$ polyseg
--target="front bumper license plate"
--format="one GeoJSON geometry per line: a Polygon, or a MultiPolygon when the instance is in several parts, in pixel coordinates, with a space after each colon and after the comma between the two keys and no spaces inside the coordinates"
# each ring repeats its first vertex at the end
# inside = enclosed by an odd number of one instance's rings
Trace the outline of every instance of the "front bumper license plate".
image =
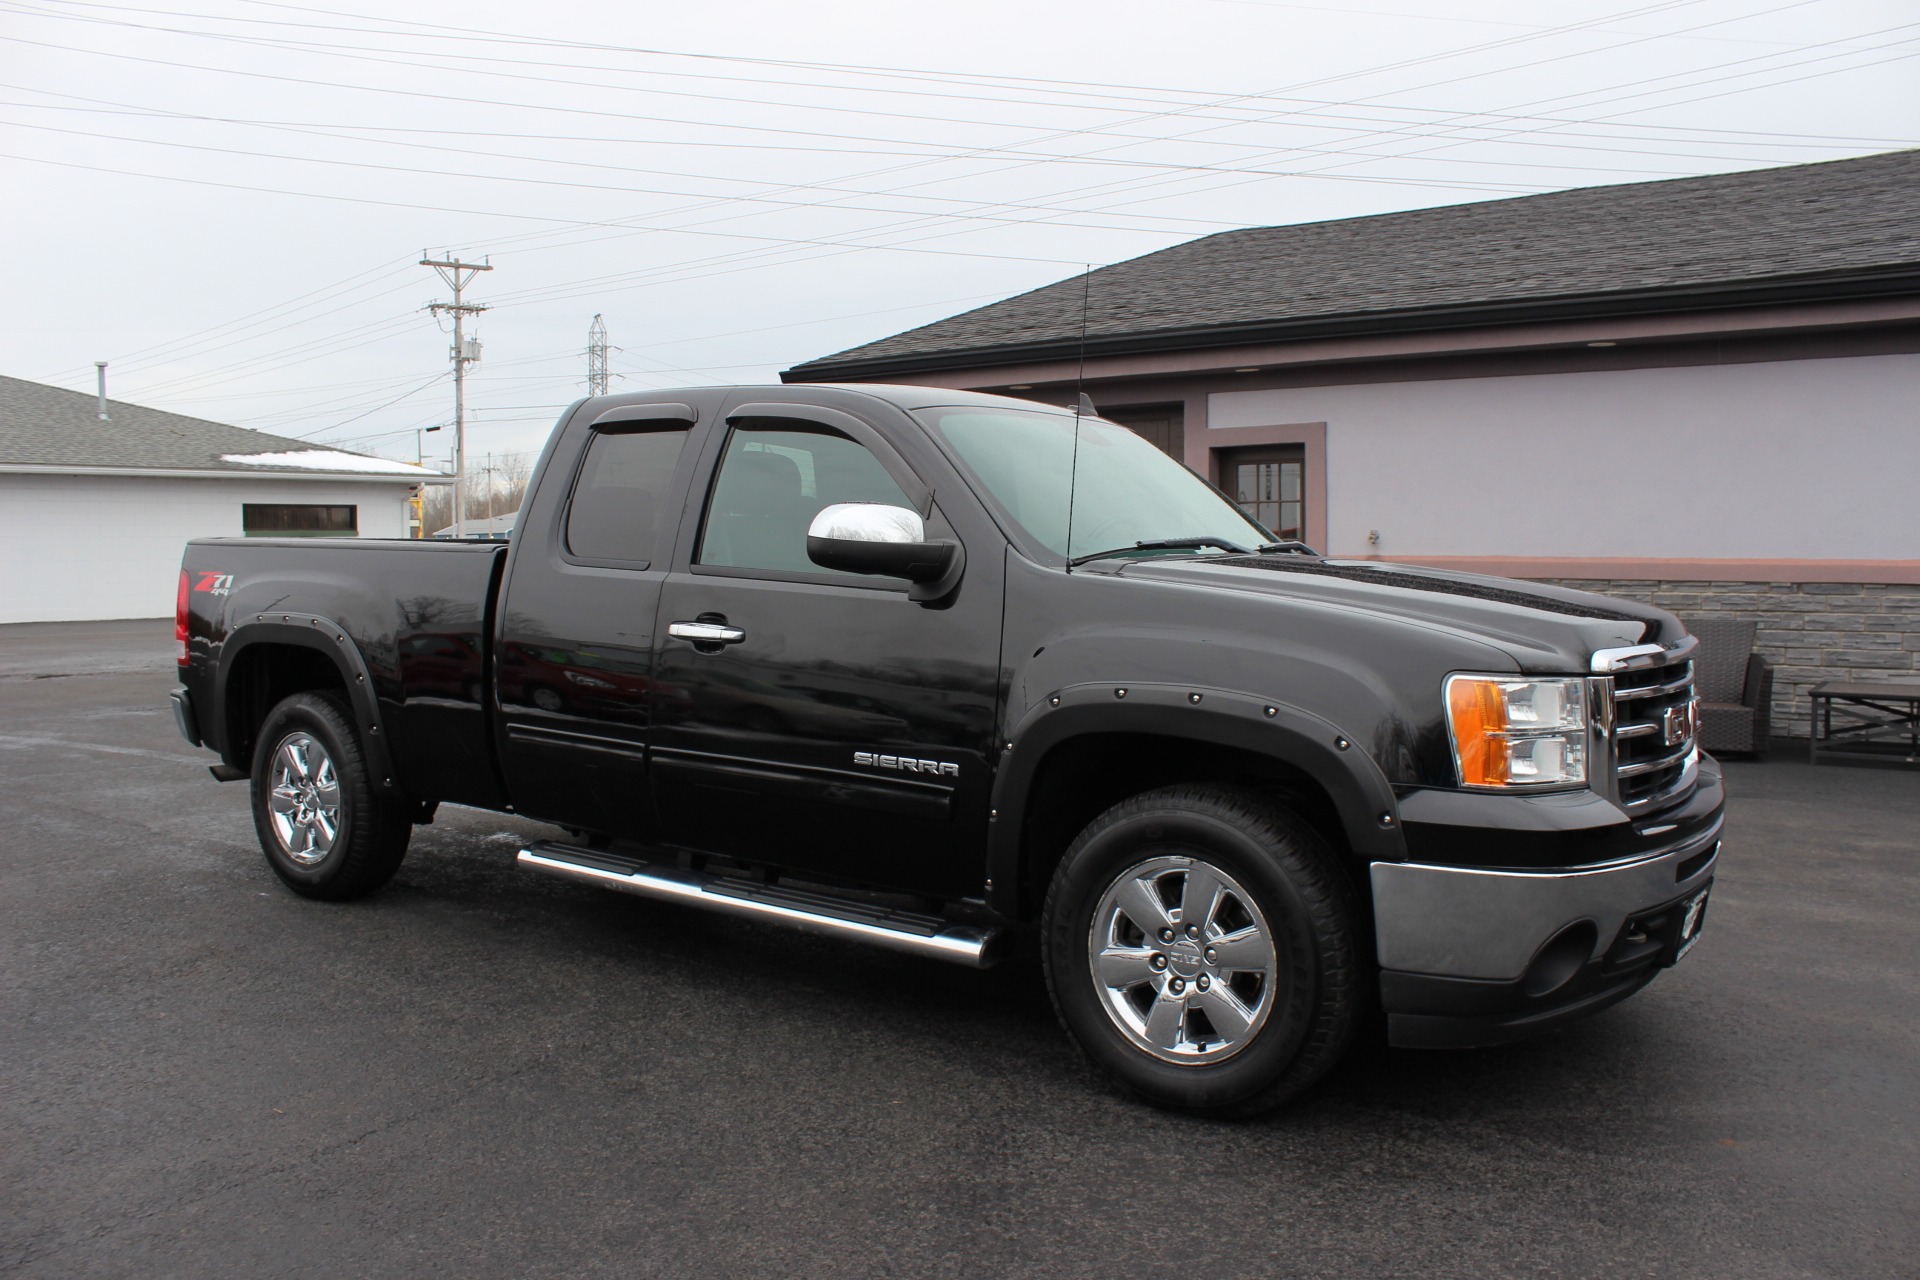
{"type": "Polygon", "coordinates": [[[1705,913],[1712,885],[1710,881],[1682,905],[1680,925],[1676,932],[1676,939],[1672,962],[1676,962],[1688,954],[1698,940],[1705,921],[1705,913]]]}

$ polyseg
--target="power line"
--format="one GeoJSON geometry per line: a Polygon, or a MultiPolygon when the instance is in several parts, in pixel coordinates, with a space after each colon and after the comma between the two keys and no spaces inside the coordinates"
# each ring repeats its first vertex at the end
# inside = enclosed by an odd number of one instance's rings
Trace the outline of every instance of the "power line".
{"type": "MultiPolygon", "coordinates": [[[[775,256],[791,261],[797,255],[805,255],[809,257],[817,257],[825,253],[844,253],[861,251],[871,247],[882,247],[875,245],[863,245],[856,240],[844,239],[833,239],[785,240],[775,237],[737,236],[733,238],[755,240],[761,247],[748,250],[742,250],[706,261],[714,263],[729,263],[727,270],[750,270],[757,262],[762,263],[775,256]]],[[[539,238],[550,238],[556,236],[578,236],[616,231],[620,234],[648,233],[664,229],[658,228],[637,228],[621,223],[585,223],[574,220],[529,218],[526,220],[543,222],[551,229],[533,233],[527,237],[514,237],[518,239],[539,238]]],[[[700,268],[693,264],[680,263],[664,265],[647,269],[643,272],[630,273],[630,277],[641,283],[656,283],[662,280],[677,278],[686,278],[700,268]]],[[[931,211],[915,216],[915,220],[924,227],[930,220],[942,227],[938,236],[949,236],[959,233],[952,229],[953,219],[962,215],[944,215],[931,211]]],[[[1192,111],[1172,114],[1184,114],[1193,119],[1209,119],[1220,118],[1225,119],[1227,124],[1235,126],[1248,123],[1261,123],[1257,117],[1226,117],[1210,116],[1206,114],[1208,104],[1196,103],[1192,111]]],[[[1060,164],[1083,163],[1101,163],[1101,161],[1092,161],[1082,156],[1048,157],[1023,156],[1022,159],[1031,163],[1055,163],[1060,164]]],[[[533,301],[535,296],[551,297],[558,296],[555,289],[572,286],[545,286],[540,289],[522,291],[522,295],[506,295],[510,297],[520,296],[527,301],[533,301]]],[[[1243,170],[1227,169],[1224,171],[1244,180],[1263,180],[1268,176],[1297,176],[1292,174],[1250,175],[1243,170]]],[[[996,208],[1019,207],[1043,212],[1048,206],[1036,206],[1030,205],[1010,206],[1003,203],[975,207],[996,208]]],[[[884,229],[869,228],[854,234],[871,239],[874,235],[884,233],[884,229]]],[[[606,277],[597,277],[591,281],[576,282],[580,285],[598,285],[605,288],[606,277]]],[[[1430,60],[1439,58],[1463,56],[1463,51],[1456,50],[1441,54],[1432,55],[1430,60]]],[[[823,204],[806,204],[807,208],[844,208],[844,204],[837,202],[831,205],[823,204]]],[[[937,159],[947,159],[964,158],[950,155],[943,157],[909,156],[909,158],[926,161],[937,159]]],[[[963,81],[969,84],[985,85],[992,83],[984,76],[963,81]]],[[[1184,166],[1179,169],[1185,173],[1193,174],[1202,171],[1202,166],[1184,166]]],[[[1099,136],[1122,136],[1099,130],[1077,131],[1083,134],[1089,133],[1099,136]]],[[[1676,6],[1655,5],[1642,10],[1631,11],[1635,13],[1648,12],[1676,6]]],[[[891,72],[883,73],[876,69],[867,69],[857,73],[866,75],[895,74],[891,72]]],[[[810,66],[814,64],[793,64],[779,63],[768,60],[765,65],[794,66],[810,66]]],[[[794,85],[793,82],[781,81],[772,83],[788,84],[794,87],[817,88],[826,88],[826,86],[794,85]]],[[[562,42],[533,41],[543,45],[573,47],[562,42]]],[[[1363,73],[1351,73],[1346,77],[1338,78],[1350,78],[1362,74],[1377,74],[1381,69],[1375,68],[1363,73]]],[[[964,78],[962,73],[953,73],[952,79],[956,82],[962,82],[964,78]]],[[[1621,19],[1622,15],[1616,14],[1602,20],[1607,21],[1616,21],[1621,19]]],[[[1226,101],[1253,101],[1258,100],[1250,96],[1245,98],[1231,99],[1226,101]]],[[[329,85],[329,87],[343,89],[355,88],[358,86],[329,85]]],[[[752,65],[758,60],[746,60],[730,60],[752,65]]],[[[1008,255],[966,255],[986,257],[1011,257],[1008,255]]],[[[275,6],[268,7],[298,9],[299,6],[275,6]]],[[[1028,221],[1027,219],[1012,219],[1007,221],[1022,223],[1028,221]]],[[[300,196],[308,193],[288,192],[283,194],[300,196]]],[[[1057,220],[1053,220],[1047,225],[1065,225],[1057,220]]],[[[1074,193],[1063,193],[1058,197],[1051,197],[1057,200],[1074,193]]],[[[1299,154],[1299,149],[1289,149],[1288,154],[1299,154]]],[[[1116,108],[1104,107],[1097,108],[1102,111],[1111,111],[1116,108]]],[[[1561,32],[1566,28],[1551,28],[1551,32],[1561,32]]],[[[711,203],[716,203],[726,198],[717,196],[711,203]]],[[[1430,138],[1435,135],[1429,134],[1420,134],[1415,136],[1430,138]]],[[[735,182],[743,180],[729,178],[720,180],[735,182]]],[[[144,174],[139,176],[157,177],[165,175],[144,174]]],[[[973,99],[984,101],[1009,101],[1011,100],[973,99]]],[[[998,150],[995,155],[1006,155],[1004,150],[998,150]]],[[[853,87],[842,85],[835,89],[848,89],[853,87]]],[[[1482,124],[1475,127],[1485,128],[1496,127],[1482,124]]],[[[370,19],[368,21],[394,21],[385,19],[370,19]]],[[[968,155],[978,155],[983,153],[976,150],[968,155]]],[[[701,125],[706,122],[687,122],[691,124],[701,125]]],[[[668,53],[659,56],[682,56],[668,53]]],[[[424,26],[430,24],[406,24],[416,26],[424,26]]],[[[1061,209],[1060,212],[1068,213],[1072,210],[1061,209]]],[[[670,230],[684,231],[684,228],[674,228],[670,230]]],[[[1213,168],[1207,168],[1205,172],[1214,172],[1213,168]]],[[[706,272],[707,276],[721,272],[706,272]]],[[[920,199],[925,197],[912,196],[911,199],[920,199]]],[[[755,126],[736,126],[749,129],[755,126]]],[[[1479,120],[1485,120],[1487,116],[1481,115],[1479,120]]],[[[954,95],[961,97],[969,97],[972,95],[954,95]]],[[[475,178],[481,175],[464,175],[475,178]]],[[[866,193],[849,193],[858,196],[866,193]]],[[[1245,146],[1250,144],[1232,144],[1238,146],[1245,146]]],[[[388,203],[369,201],[365,203],[388,203]]],[[[1037,259],[1022,259],[1030,262],[1037,259]]],[[[829,66],[832,64],[818,64],[822,66],[829,66]]],[[[945,96],[943,95],[921,95],[925,96],[945,96]]],[[[901,224],[902,228],[911,224],[901,224]]],[[[1659,129],[1663,126],[1652,126],[1659,129]]],[[[136,10],[133,12],[149,12],[136,10]]],[[[366,345],[362,343],[354,345],[366,345]]],[[[304,10],[310,12],[318,11],[304,10]]],[[[790,202],[796,204],[801,202],[790,202]]]]}
{"type": "MultiPolygon", "coordinates": [[[[1131,188],[1137,190],[1144,187],[1155,186],[1164,187],[1182,180],[1178,178],[1165,178],[1158,180],[1147,180],[1143,179],[1138,181],[1123,183],[1113,183],[1105,184],[1104,188],[1099,188],[1107,191],[1111,193],[1115,193],[1119,190],[1131,188]]],[[[1195,194],[1199,190],[1217,190],[1224,186],[1237,185],[1243,185],[1243,183],[1254,179],[1242,179],[1235,182],[1216,182],[1202,188],[1193,188],[1189,183],[1189,190],[1182,194],[1195,194]]],[[[1318,168],[1305,168],[1298,171],[1299,176],[1310,177],[1325,175],[1330,166],[1321,166],[1318,168]]],[[[911,243],[923,243],[928,239],[938,239],[945,235],[951,233],[941,232],[911,243]]],[[[1269,153],[1267,158],[1271,159],[1289,153],[1285,151],[1277,152],[1269,153]]],[[[1811,0],[1796,0],[1796,4],[1781,7],[1797,7],[1797,5],[1811,2],[1811,0]]],[[[1171,193],[1163,192],[1152,198],[1162,198],[1171,193]]],[[[1593,91],[1586,94],[1569,96],[1592,96],[1592,92],[1607,92],[1606,91],[1593,91]]],[[[1639,96],[1644,96],[1644,94],[1630,94],[1625,96],[1628,98],[1639,96]]],[[[1082,195],[1086,194],[1086,188],[1074,193],[1082,195]]],[[[1356,175],[1344,175],[1334,174],[1329,176],[1341,177],[1354,176],[1356,175]]],[[[1832,41],[1824,43],[1828,44],[1845,42],[1843,41],[1832,41]]],[[[1863,38],[1864,37],[1847,37],[1848,40],[1863,38]]],[[[1358,146],[1347,149],[1350,151],[1358,150],[1358,146]]],[[[1895,30],[1904,29],[1903,27],[1890,28],[1890,30],[1895,30]]],[[[1558,99],[1545,99],[1544,101],[1555,101],[1558,99]]],[[[1660,77],[1662,79],[1671,78],[1673,77],[1660,77]]],[[[1868,33],[1871,34],[1881,34],[1879,33],[1868,33]]],[[[1835,56],[1844,56],[1842,55],[1832,55],[1835,56]]],[[[1615,98],[1616,101],[1621,99],[1615,98]]]]}
{"type": "MultiPolygon", "coordinates": [[[[433,374],[427,381],[421,382],[398,395],[351,417],[333,423],[312,433],[317,436],[322,431],[330,431],[339,429],[401,402],[436,384],[449,376],[446,372],[433,374]]],[[[342,442],[332,441],[337,444],[342,442]]]]}
{"type": "MultiPolygon", "coordinates": [[[[1409,60],[1413,63],[1432,61],[1444,57],[1458,56],[1462,53],[1476,50],[1483,47],[1493,47],[1535,37],[1517,37],[1502,41],[1489,42],[1486,46],[1475,46],[1469,50],[1450,50],[1443,54],[1431,55],[1426,58],[1409,60]]],[[[1696,0],[1670,0],[1670,3],[1660,5],[1648,6],[1640,10],[1630,11],[1636,14],[1655,11],[1665,8],[1677,7],[1683,4],[1696,2],[1696,0]]],[[[1196,113],[1196,108],[1192,105],[1175,111],[1156,113],[1161,116],[1176,114],[1192,115],[1196,113]]],[[[1251,95],[1243,95],[1236,98],[1218,100],[1220,101],[1233,102],[1250,100],[1251,95]]],[[[1570,28],[1553,28],[1550,33],[1562,32],[1570,28]]],[[[1345,76],[1332,79],[1349,78],[1358,73],[1349,73],[1345,76]]],[[[1047,221],[1057,224],[1061,220],[1056,217],[1047,221]]],[[[1577,28],[1582,25],[1592,25],[1588,24],[1570,24],[1571,28],[1577,28]]],[[[1089,130],[1070,131],[1069,137],[1072,133],[1085,133],[1089,130]]],[[[844,201],[835,202],[835,206],[844,205],[844,201]]],[[[1616,19],[1622,15],[1615,14],[1609,20],[1616,19]]],[[[932,237],[933,238],[945,238],[945,235],[932,237]]],[[[1030,160],[1029,163],[1037,163],[1039,162],[1030,160]]],[[[1376,71],[1381,69],[1376,68],[1369,71],[1376,71]]],[[[1362,176],[1360,175],[1342,175],[1346,176],[1362,176]]],[[[1465,185],[1463,184],[1446,184],[1450,185],[1465,185]]],[[[1090,132],[1100,132],[1098,129],[1090,132]]],[[[124,55],[110,55],[114,56],[126,56],[124,55]]],[[[1391,64],[1395,66],[1404,64],[1391,64]]],[[[1110,187],[1114,184],[1106,184],[1110,187]]],[[[872,243],[870,237],[868,243],[872,243]]],[[[950,236],[950,232],[945,234],[950,236]]],[[[918,167],[910,165],[909,167],[918,167]]],[[[545,235],[550,233],[541,233],[545,235]]],[[[437,95],[444,97],[445,95],[437,95]]],[[[1508,189],[1512,189],[1509,185],[1508,189]]]]}
{"type": "MultiPolygon", "coordinates": [[[[893,241],[894,244],[913,243],[923,244],[928,240],[946,238],[957,233],[950,230],[941,230],[930,235],[922,236],[913,241],[893,241]]],[[[1666,8],[1678,7],[1683,4],[1692,3],[1696,0],[1669,0],[1669,3],[1654,5],[1642,10],[1632,11],[1637,13],[1655,11],[1666,8]]],[[[1108,183],[1093,190],[1106,189],[1110,190],[1117,187],[1138,187],[1144,184],[1138,182],[1132,183],[1108,183]]],[[[1188,109],[1158,113],[1162,116],[1193,114],[1192,108],[1188,109]]],[[[1035,140],[1030,138],[1029,142],[1054,140],[1060,136],[1071,136],[1071,133],[1067,135],[1050,135],[1044,138],[1035,140]]],[[[895,228],[884,228],[879,230],[904,230],[912,224],[896,224],[895,228]]],[[[892,172],[904,168],[923,167],[918,165],[908,165],[906,166],[896,166],[894,170],[883,170],[877,172],[892,172]]],[[[1285,93],[1294,91],[1301,87],[1297,85],[1273,92],[1280,93],[1285,93]]],[[[1415,59],[1410,61],[1415,63],[1434,60],[1441,55],[1435,55],[1425,59],[1415,59]]],[[[1252,95],[1244,95],[1239,98],[1221,101],[1236,101],[1245,100],[1252,95]]],[[[1023,167],[1029,167],[1031,163],[1041,163],[1039,160],[1032,160],[1029,164],[1012,166],[1016,168],[1023,167]]],[[[871,236],[875,233],[875,229],[870,229],[866,233],[869,237],[868,243],[871,243],[871,236]]],[[[923,227],[928,223],[929,219],[923,218],[918,220],[923,227]]],[[[1307,173],[1323,171],[1327,166],[1321,166],[1321,170],[1308,170],[1302,171],[1307,173]]],[[[1329,79],[1353,78],[1349,75],[1341,77],[1333,77],[1329,79]]],[[[1491,43],[1495,45],[1506,43],[1511,43],[1511,41],[1491,43]]],[[[1463,51],[1453,51],[1449,56],[1453,56],[1463,51]]],[[[754,255],[764,259],[769,254],[754,255]]],[[[862,176],[876,176],[872,173],[859,175],[862,176]]],[[[1343,177],[1360,176],[1362,175],[1339,175],[1343,177]]],[[[1569,28],[1556,28],[1555,31],[1562,31],[1569,28]]],[[[726,221],[731,219],[724,217],[718,221],[726,221]]],[[[1795,0],[1799,3],[1805,3],[1807,0],[1795,0]]],[[[1576,28],[1583,24],[1570,24],[1576,28]]],[[[1162,179],[1162,183],[1170,180],[1162,179]]],[[[1081,133],[1090,131],[1077,131],[1081,133]]],[[[1617,17],[1621,15],[1613,15],[1617,17]]]]}

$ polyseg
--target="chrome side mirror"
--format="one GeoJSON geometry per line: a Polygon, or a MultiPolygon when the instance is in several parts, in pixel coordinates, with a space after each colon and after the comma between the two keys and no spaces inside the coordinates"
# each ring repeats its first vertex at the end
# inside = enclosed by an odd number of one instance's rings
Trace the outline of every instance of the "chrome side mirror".
{"type": "Polygon", "coordinates": [[[806,544],[809,559],[820,567],[847,572],[903,578],[912,584],[908,596],[917,602],[930,603],[948,595],[957,584],[964,557],[959,543],[952,541],[926,541],[924,520],[912,509],[876,503],[838,503],[823,508],[810,523],[806,544]]]}
{"type": "Polygon", "coordinates": [[[876,503],[836,503],[823,508],[814,518],[808,530],[809,543],[815,539],[896,544],[925,542],[924,521],[911,509],[876,503]]]}

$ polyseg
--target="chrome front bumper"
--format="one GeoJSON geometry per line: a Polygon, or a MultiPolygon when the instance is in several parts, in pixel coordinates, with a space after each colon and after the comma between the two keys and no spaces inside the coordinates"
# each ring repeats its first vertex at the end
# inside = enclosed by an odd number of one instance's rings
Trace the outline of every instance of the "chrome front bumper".
{"type": "Polygon", "coordinates": [[[1689,894],[1707,883],[1717,867],[1722,821],[1716,820],[1710,830],[1662,852],[1621,863],[1566,871],[1500,871],[1429,864],[1374,862],[1370,866],[1379,963],[1383,970],[1507,983],[1524,976],[1543,945],[1570,925],[1585,920],[1596,926],[1591,962],[1605,955],[1629,917],[1689,894]]]}

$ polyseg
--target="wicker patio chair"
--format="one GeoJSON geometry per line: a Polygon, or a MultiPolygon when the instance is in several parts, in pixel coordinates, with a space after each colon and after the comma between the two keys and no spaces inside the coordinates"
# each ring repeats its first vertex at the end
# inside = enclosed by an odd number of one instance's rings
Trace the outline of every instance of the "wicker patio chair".
{"type": "Polygon", "coordinates": [[[1700,746],[1715,754],[1734,752],[1764,756],[1768,747],[1773,674],[1771,664],[1754,650],[1756,622],[1717,617],[1686,620],[1686,626],[1701,642],[1695,658],[1696,690],[1701,701],[1700,746]]]}

